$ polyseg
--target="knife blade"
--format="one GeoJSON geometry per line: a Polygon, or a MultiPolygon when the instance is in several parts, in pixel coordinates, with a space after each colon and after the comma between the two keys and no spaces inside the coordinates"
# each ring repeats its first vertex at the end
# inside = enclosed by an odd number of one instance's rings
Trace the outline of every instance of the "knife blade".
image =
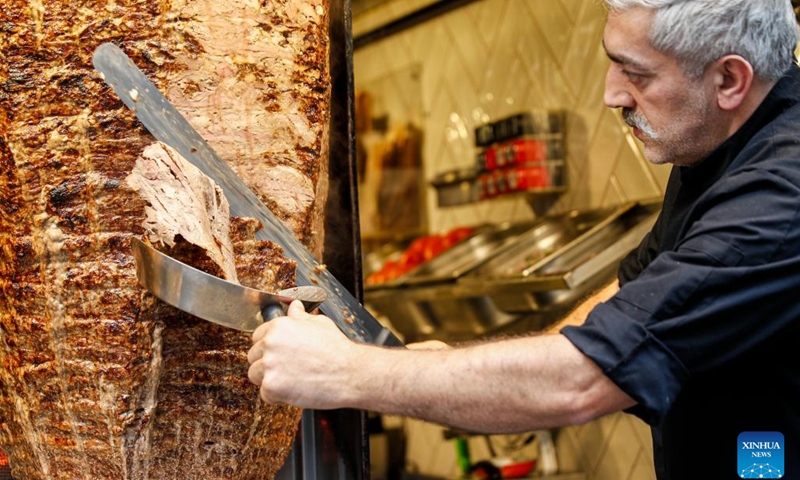
{"type": "Polygon", "coordinates": [[[228,199],[232,216],[256,218],[264,227],[256,233],[256,239],[272,241],[283,248],[285,256],[297,263],[296,277],[297,285],[315,285],[323,288],[329,293],[328,297],[320,306],[320,310],[327,316],[351,339],[362,342],[386,346],[403,346],[402,342],[387,328],[382,325],[296,238],[292,233],[261,201],[243,182],[226,162],[219,157],[202,137],[139,69],[124,52],[112,43],[103,43],[94,51],[93,64],[104,80],[156,139],[170,146],[219,185],[228,199]]]}
{"type": "Polygon", "coordinates": [[[250,288],[209,274],[181,262],[157,250],[134,237],[131,241],[139,283],[164,302],[197,317],[226,327],[248,332],[252,332],[265,321],[285,314],[289,303],[296,299],[301,300],[308,311],[317,307],[327,296],[322,288],[308,286],[291,288],[275,293],[270,293],[250,288]]]}

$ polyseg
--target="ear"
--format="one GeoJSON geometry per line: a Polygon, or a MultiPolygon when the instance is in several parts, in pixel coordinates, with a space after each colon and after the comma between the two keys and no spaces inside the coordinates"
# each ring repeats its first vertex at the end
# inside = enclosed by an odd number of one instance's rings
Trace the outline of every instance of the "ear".
{"type": "Polygon", "coordinates": [[[712,72],[717,99],[719,107],[724,110],[734,110],[740,107],[744,103],[747,98],[754,80],[754,74],[752,66],[749,62],[739,55],[726,55],[715,62],[712,67],[712,72]]]}

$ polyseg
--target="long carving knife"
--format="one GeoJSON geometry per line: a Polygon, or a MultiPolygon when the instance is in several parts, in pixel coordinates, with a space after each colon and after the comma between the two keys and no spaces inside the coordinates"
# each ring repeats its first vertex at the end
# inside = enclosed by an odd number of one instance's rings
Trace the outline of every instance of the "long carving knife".
{"type": "Polygon", "coordinates": [[[403,346],[402,342],[388,329],[379,323],[368,310],[328,271],[315,258],[296,238],[293,233],[261,201],[243,182],[226,162],[219,157],[201,136],[127,56],[115,44],[105,43],[97,48],[93,56],[93,64],[105,81],[155,138],[173,148],[221,187],[229,202],[232,216],[256,218],[264,227],[256,233],[256,238],[271,241],[281,246],[286,256],[297,263],[297,285],[316,285],[326,290],[329,296],[319,307],[349,338],[366,343],[388,346],[403,346]]]}

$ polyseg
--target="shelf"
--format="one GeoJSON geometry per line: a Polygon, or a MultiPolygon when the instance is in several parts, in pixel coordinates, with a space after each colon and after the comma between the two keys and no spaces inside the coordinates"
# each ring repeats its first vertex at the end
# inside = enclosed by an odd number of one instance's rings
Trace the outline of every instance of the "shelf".
{"type": "Polygon", "coordinates": [[[486,198],[478,198],[475,184],[467,182],[461,182],[456,184],[452,184],[442,187],[437,188],[437,204],[439,208],[454,207],[493,201],[500,200],[505,200],[517,198],[523,198],[536,211],[544,199],[547,203],[556,198],[567,191],[568,187],[564,186],[560,187],[546,187],[522,191],[509,192],[486,198]]]}

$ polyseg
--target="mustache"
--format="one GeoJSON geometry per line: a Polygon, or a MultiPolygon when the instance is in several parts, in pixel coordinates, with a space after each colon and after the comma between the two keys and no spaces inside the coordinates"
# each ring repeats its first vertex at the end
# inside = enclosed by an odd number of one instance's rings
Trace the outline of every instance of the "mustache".
{"type": "Polygon", "coordinates": [[[626,107],[622,109],[622,116],[626,124],[633,128],[642,129],[641,126],[647,126],[647,122],[641,114],[630,108],[626,107]]]}
{"type": "Polygon", "coordinates": [[[646,135],[657,140],[657,136],[647,120],[641,113],[634,110],[634,109],[626,107],[622,109],[622,117],[626,124],[633,128],[637,128],[646,135]]]}

